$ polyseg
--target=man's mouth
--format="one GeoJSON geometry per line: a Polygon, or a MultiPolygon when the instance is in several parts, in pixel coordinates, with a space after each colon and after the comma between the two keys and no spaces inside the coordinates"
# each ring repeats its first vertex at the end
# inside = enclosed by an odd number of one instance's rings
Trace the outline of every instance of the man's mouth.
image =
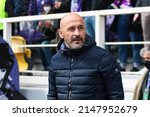
{"type": "Polygon", "coordinates": [[[73,41],[82,41],[82,39],[80,37],[76,37],[71,40],[73,41]]]}
{"type": "Polygon", "coordinates": [[[77,43],[81,43],[83,41],[80,39],[73,39],[73,41],[71,42],[77,43]]]}

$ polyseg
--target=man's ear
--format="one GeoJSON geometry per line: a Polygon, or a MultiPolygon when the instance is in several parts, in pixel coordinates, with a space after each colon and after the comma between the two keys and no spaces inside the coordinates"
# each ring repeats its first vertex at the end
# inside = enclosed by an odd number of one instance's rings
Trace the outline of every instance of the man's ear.
{"type": "Polygon", "coordinates": [[[58,31],[59,37],[63,39],[63,34],[61,30],[62,29],[58,29],[58,31]]]}

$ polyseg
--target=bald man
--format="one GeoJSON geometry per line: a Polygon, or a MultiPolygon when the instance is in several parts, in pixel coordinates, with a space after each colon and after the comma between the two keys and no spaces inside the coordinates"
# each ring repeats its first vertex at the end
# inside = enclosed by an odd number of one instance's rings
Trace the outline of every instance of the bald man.
{"type": "Polygon", "coordinates": [[[61,19],[60,24],[59,35],[63,40],[64,38],[64,41],[67,47],[73,49],[78,49],[82,48],[83,45],[85,41],[86,32],[85,31],[84,20],[78,15],[74,13],[72,13],[70,14],[65,16],[61,19]]]}
{"type": "Polygon", "coordinates": [[[57,47],[58,50],[56,54],[52,57],[49,72],[49,84],[48,99],[53,100],[120,100],[124,99],[124,94],[121,76],[118,64],[117,63],[110,53],[101,48],[97,46],[96,47],[96,42],[87,35],[86,34],[84,21],[82,17],[75,13],[69,13],[62,18],[60,22],[59,37],[60,35],[61,39],[57,47]]]}
{"type": "Polygon", "coordinates": [[[148,46],[144,46],[146,47],[142,48],[140,54],[144,60],[145,67],[143,68],[141,73],[143,74],[139,77],[139,78],[135,86],[133,94],[133,99],[136,100],[150,100],[150,91],[149,91],[150,89],[149,90],[150,84],[150,76],[149,78],[150,72],[150,48],[148,46]],[[148,90],[149,92],[147,92],[148,90]]]}

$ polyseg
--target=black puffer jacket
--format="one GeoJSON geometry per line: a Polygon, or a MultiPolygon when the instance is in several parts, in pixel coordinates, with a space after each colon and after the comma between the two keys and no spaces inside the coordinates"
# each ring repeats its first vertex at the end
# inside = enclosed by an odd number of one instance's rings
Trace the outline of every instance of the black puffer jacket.
{"type": "Polygon", "coordinates": [[[105,100],[109,99],[111,100],[120,99],[124,99],[124,95],[121,77],[120,73],[118,69],[118,65],[114,59],[109,52],[107,52],[103,49],[97,46],[94,40],[87,37],[84,45],[81,49],[77,50],[71,50],[65,47],[63,41],[63,40],[59,43],[58,48],[58,52],[52,57],[49,73],[49,86],[48,99],[69,100],[69,99],[74,100],[105,100]]]}

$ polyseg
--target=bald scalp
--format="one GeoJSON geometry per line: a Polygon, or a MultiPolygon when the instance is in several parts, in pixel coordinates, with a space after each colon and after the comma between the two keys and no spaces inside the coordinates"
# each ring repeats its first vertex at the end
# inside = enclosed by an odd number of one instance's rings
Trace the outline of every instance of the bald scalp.
{"type": "Polygon", "coordinates": [[[83,18],[79,15],[75,13],[70,13],[61,18],[60,23],[60,29],[62,29],[65,25],[66,27],[67,22],[69,22],[71,20],[76,19],[80,19],[84,24],[84,22],[83,18]]]}

